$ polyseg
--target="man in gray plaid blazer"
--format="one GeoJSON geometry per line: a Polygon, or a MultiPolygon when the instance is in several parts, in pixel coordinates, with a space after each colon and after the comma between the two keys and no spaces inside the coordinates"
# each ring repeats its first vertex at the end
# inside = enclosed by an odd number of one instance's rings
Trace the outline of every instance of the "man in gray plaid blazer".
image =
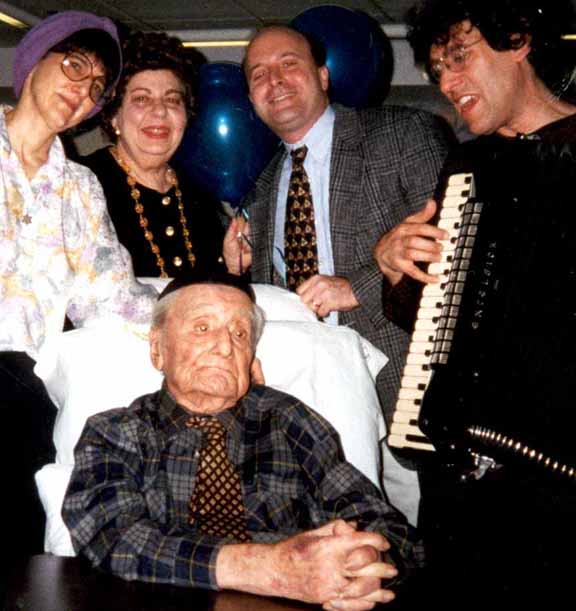
{"type": "Polygon", "coordinates": [[[408,332],[386,318],[384,305],[390,286],[380,271],[373,255],[373,249],[380,237],[409,215],[419,210],[433,191],[450,142],[449,131],[439,119],[425,112],[399,107],[385,107],[360,111],[329,104],[328,94],[329,76],[324,57],[313,41],[288,28],[272,26],[259,32],[248,46],[244,64],[251,99],[258,115],[285,143],[264,171],[245,201],[249,212],[253,253],[245,253],[245,264],[252,255],[252,281],[284,285],[282,265],[278,263],[278,245],[282,245],[283,219],[277,219],[277,207],[284,205],[287,187],[282,185],[288,156],[287,148],[305,143],[312,149],[307,139],[323,122],[323,132],[314,136],[321,146],[331,139],[331,146],[324,161],[307,170],[312,187],[318,236],[320,273],[306,281],[298,290],[303,302],[327,321],[352,327],[386,354],[391,361],[380,373],[377,384],[381,402],[387,416],[393,409],[408,344],[408,332]],[[318,176],[325,189],[319,188],[320,198],[314,192],[314,181],[318,176]],[[322,231],[326,233],[327,251],[322,251],[322,231]]]}

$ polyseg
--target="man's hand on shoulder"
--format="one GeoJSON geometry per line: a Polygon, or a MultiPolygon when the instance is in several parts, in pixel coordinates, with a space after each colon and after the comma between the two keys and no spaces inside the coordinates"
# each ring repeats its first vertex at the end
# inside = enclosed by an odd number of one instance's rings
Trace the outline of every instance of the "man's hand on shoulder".
{"type": "Polygon", "coordinates": [[[436,213],[436,203],[432,200],[428,200],[425,207],[417,213],[409,216],[401,223],[380,238],[374,249],[374,255],[382,272],[388,279],[392,285],[398,284],[404,273],[423,283],[433,283],[438,282],[438,276],[429,274],[421,270],[415,263],[422,262],[437,262],[441,260],[442,245],[438,241],[446,240],[448,236],[445,231],[428,223],[436,213]]]}
{"type": "Polygon", "coordinates": [[[340,609],[352,611],[361,611],[373,608],[377,602],[388,602],[394,598],[394,593],[381,587],[381,578],[394,578],[398,572],[393,566],[380,560],[380,552],[388,550],[389,544],[383,536],[376,533],[356,531],[354,526],[339,519],[316,529],[298,534],[273,545],[247,544],[229,545],[223,547],[219,554],[216,568],[218,585],[222,588],[231,588],[263,595],[276,596],[323,604],[325,609],[340,609]]]}
{"type": "Polygon", "coordinates": [[[296,292],[300,297],[303,303],[309,307],[312,311],[322,318],[334,311],[349,311],[354,309],[360,305],[353,291],[350,283],[346,278],[337,276],[315,275],[302,283],[296,292]]]}

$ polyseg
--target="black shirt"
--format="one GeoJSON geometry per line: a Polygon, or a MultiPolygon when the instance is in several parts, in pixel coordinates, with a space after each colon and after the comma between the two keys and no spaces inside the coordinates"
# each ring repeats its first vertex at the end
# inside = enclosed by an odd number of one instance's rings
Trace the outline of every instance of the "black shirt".
{"type": "MultiPolygon", "coordinates": [[[[121,243],[126,247],[132,258],[135,275],[141,277],[156,277],[160,275],[160,269],[150,243],[145,237],[145,231],[140,222],[126,174],[113,157],[109,148],[103,148],[79,160],[96,174],[103,188],[109,213],[121,243]]],[[[185,243],[175,186],[164,194],[137,183],[136,187],[140,193],[139,200],[143,207],[142,215],[148,222],[148,229],[153,235],[153,242],[159,247],[159,254],[164,260],[165,271],[171,278],[191,267],[185,243]]],[[[195,259],[195,266],[216,267],[223,265],[220,261],[224,231],[219,217],[220,203],[191,182],[183,173],[179,173],[178,178],[186,222],[195,259]]]]}

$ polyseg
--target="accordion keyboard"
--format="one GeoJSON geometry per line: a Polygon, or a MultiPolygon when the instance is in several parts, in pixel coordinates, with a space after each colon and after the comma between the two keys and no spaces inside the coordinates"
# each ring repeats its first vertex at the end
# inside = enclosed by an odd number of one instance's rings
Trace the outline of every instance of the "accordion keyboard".
{"type": "Polygon", "coordinates": [[[423,397],[432,375],[431,364],[445,362],[449,353],[453,331],[456,321],[467,268],[471,253],[481,205],[471,202],[474,195],[474,182],[471,174],[457,174],[450,177],[440,212],[438,226],[448,232],[448,239],[443,242],[442,260],[429,266],[429,273],[439,275],[439,283],[428,284],[424,287],[401,381],[401,385],[388,440],[389,446],[416,450],[434,451],[434,447],[417,425],[423,397]]]}

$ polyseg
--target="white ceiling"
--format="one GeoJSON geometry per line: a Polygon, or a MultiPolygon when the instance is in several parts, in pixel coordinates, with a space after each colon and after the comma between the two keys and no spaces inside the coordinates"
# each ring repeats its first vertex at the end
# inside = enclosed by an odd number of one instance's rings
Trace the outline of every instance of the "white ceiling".
{"type": "MultiPolygon", "coordinates": [[[[29,17],[29,21],[45,18],[52,12],[71,9],[87,10],[122,21],[132,29],[177,31],[195,30],[253,29],[264,23],[287,22],[308,8],[324,4],[334,4],[364,11],[383,24],[401,24],[405,13],[415,0],[340,0],[336,2],[301,0],[276,0],[272,1],[256,0],[12,0],[8,2],[0,2],[0,10],[17,16],[20,11],[23,18],[29,17]]],[[[15,31],[7,26],[0,26],[0,41],[14,42],[15,31]]]]}

